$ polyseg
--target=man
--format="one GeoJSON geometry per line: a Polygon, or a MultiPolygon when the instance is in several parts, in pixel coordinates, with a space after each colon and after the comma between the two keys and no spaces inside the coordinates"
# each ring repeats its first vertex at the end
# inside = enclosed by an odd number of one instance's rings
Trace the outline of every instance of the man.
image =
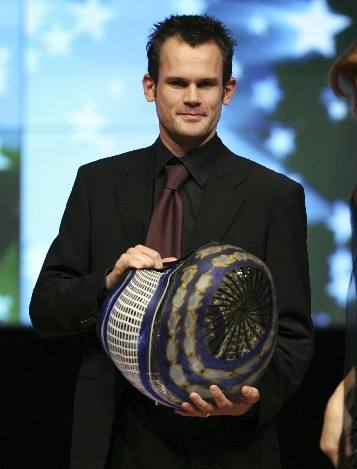
{"type": "Polygon", "coordinates": [[[282,405],[300,384],[312,352],[309,281],[306,245],[306,218],[303,189],[299,184],[250,161],[232,154],[217,137],[216,130],[222,107],[231,101],[237,83],[231,74],[234,42],[222,24],[206,16],[183,16],[171,16],[155,26],[148,43],[148,72],[143,79],[144,95],[149,102],[155,102],[161,135],[151,147],[96,162],[80,168],[62,220],[59,234],[50,248],[33,294],[31,309],[32,322],[39,333],[46,337],[85,331],[89,338],[87,351],[78,378],[75,404],[71,463],[73,468],[133,468],[159,466],[170,468],[259,468],[279,469],[280,463],[274,418],[282,405]],[[275,280],[279,315],[279,334],[276,352],[258,388],[244,386],[239,403],[228,400],[217,386],[210,387],[214,406],[194,392],[178,412],[155,404],[140,394],[121,377],[99,346],[94,331],[95,318],[104,296],[118,281],[128,268],[162,267],[167,258],[185,255],[209,240],[237,245],[266,261],[275,280]],[[178,190],[182,200],[183,218],[179,254],[155,248],[152,223],[165,183],[166,168],[171,165],[184,167],[188,177],[178,190]]]}

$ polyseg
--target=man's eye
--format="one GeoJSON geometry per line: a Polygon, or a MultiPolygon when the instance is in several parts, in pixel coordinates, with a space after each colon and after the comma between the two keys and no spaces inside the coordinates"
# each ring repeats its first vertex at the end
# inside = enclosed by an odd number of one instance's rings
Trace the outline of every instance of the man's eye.
{"type": "Polygon", "coordinates": [[[204,81],[198,84],[200,85],[197,85],[201,88],[207,88],[212,87],[216,84],[210,81],[204,81]]]}
{"type": "Polygon", "coordinates": [[[178,81],[174,81],[170,82],[170,85],[174,87],[181,88],[185,87],[186,85],[187,84],[183,81],[176,80],[178,81]]]}

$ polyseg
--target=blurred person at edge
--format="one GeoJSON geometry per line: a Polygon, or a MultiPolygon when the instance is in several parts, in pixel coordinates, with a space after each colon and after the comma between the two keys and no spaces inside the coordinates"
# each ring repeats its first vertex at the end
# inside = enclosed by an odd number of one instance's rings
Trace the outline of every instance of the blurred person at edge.
{"type": "MultiPolygon", "coordinates": [[[[356,297],[357,271],[357,185],[351,197],[352,253],[352,272],[347,301],[346,314],[346,361],[345,366],[346,374],[331,396],[326,406],[320,444],[320,448],[330,459],[334,466],[340,469],[357,469],[357,388],[356,384],[357,362],[357,301],[356,297]]],[[[331,70],[329,79],[331,88],[337,96],[351,99],[352,113],[357,116],[357,42],[336,60],[331,70]]]]}

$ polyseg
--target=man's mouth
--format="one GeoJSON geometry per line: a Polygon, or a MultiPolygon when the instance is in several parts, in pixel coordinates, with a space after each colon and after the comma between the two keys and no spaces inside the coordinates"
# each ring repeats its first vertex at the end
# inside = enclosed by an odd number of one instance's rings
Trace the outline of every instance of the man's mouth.
{"type": "Polygon", "coordinates": [[[188,119],[194,120],[198,120],[204,117],[205,117],[205,115],[204,113],[186,112],[180,112],[178,114],[188,119]]]}

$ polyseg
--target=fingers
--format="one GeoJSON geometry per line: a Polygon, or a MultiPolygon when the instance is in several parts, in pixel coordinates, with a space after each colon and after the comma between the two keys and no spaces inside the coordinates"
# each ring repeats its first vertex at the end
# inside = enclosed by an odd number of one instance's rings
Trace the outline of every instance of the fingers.
{"type": "Polygon", "coordinates": [[[255,404],[259,399],[259,393],[258,389],[251,387],[247,386],[243,386],[241,390],[241,397],[237,402],[230,400],[218,386],[212,385],[210,389],[211,394],[216,406],[215,415],[231,415],[240,416],[244,414],[249,411],[253,404],[255,404]]]}
{"type": "Polygon", "coordinates": [[[182,416],[187,417],[205,417],[205,414],[197,409],[191,404],[187,402],[183,402],[181,406],[181,409],[176,409],[175,412],[176,413],[182,416]]]}
{"type": "Polygon", "coordinates": [[[163,258],[162,261],[163,263],[172,262],[177,260],[177,258],[173,257],[166,257],[168,258],[163,258]]]}
{"type": "Polygon", "coordinates": [[[241,416],[247,413],[255,403],[259,400],[260,396],[258,389],[248,386],[243,386],[241,390],[241,396],[236,404],[235,411],[236,411],[235,415],[241,416]]]}
{"type": "Polygon", "coordinates": [[[259,399],[260,398],[260,394],[257,388],[252,387],[248,386],[243,386],[241,390],[241,394],[242,396],[240,400],[245,403],[252,405],[256,403],[259,399]]]}
{"type": "Polygon", "coordinates": [[[187,405],[189,406],[195,410],[198,414],[198,416],[205,417],[206,417],[214,413],[215,409],[214,405],[213,405],[206,401],[197,393],[191,393],[190,396],[191,401],[193,402],[194,406],[193,406],[189,404],[187,405]]]}
{"type": "Polygon", "coordinates": [[[158,252],[144,245],[137,245],[134,247],[130,247],[126,252],[122,254],[116,262],[112,271],[106,276],[106,287],[109,289],[113,288],[123,274],[128,269],[133,268],[137,269],[148,268],[163,269],[163,260],[158,252]]]}
{"type": "Polygon", "coordinates": [[[235,416],[240,416],[249,411],[253,404],[255,404],[259,399],[259,392],[256,388],[248,386],[243,386],[241,390],[241,397],[238,402],[233,401],[226,397],[223,391],[216,385],[212,385],[210,388],[211,395],[214,402],[212,404],[203,399],[198,393],[191,393],[189,396],[192,402],[184,402],[180,409],[174,410],[177,414],[188,417],[203,417],[228,415],[235,416]]]}
{"type": "Polygon", "coordinates": [[[210,391],[213,398],[217,407],[220,409],[222,409],[226,407],[230,404],[234,405],[227,399],[225,395],[219,387],[215,385],[211,385],[213,386],[210,386],[210,391]]]}
{"type": "Polygon", "coordinates": [[[221,389],[215,385],[211,385],[210,390],[211,394],[215,402],[216,408],[216,415],[241,415],[249,409],[250,405],[244,404],[240,402],[238,403],[234,402],[227,398],[221,389]]]}
{"type": "MultiPolygon", "coordinates": [[[[237,404],[253,405],[258,401],[260,396],[258,389],[248,386],[243,386],[241,390],[241,396],[237,404]]],[[[213,384],[210,388],[211,394],[214,400],[217,407],[219,408],[232,407],[235,403],[227,398],[220,388],[213,384]]]]}
{"type": "Polygon", "coordinates": [[[128,262],[130,267],[139,268],[154,268],[161,269],[163,266],[163,260],[158,252],[146,246],[140,244],[129,248],[124,255],[128,262]]]}
{"type": "Polygon", "coordinates": [[[190,399],[192,400],[192,404],[188,402],[183,402],[180,409],[176,409],[175,412],[180,415],[188,417],[203,417],[205,418],[210,416],[214,410],[214,406],[209,403],[201,398],[197,393],[190,393],[190,399]]]}
{"type": "Polygon", "coordinates": [[[160,269],[163,267],[163,263],[159,253],[151,249],[144,246],[138,245],[130,248],[119,258],[118,262],[120,266],[126,269],[131,268],[141,269],[139,268],[155,268],[160,269]]]}

